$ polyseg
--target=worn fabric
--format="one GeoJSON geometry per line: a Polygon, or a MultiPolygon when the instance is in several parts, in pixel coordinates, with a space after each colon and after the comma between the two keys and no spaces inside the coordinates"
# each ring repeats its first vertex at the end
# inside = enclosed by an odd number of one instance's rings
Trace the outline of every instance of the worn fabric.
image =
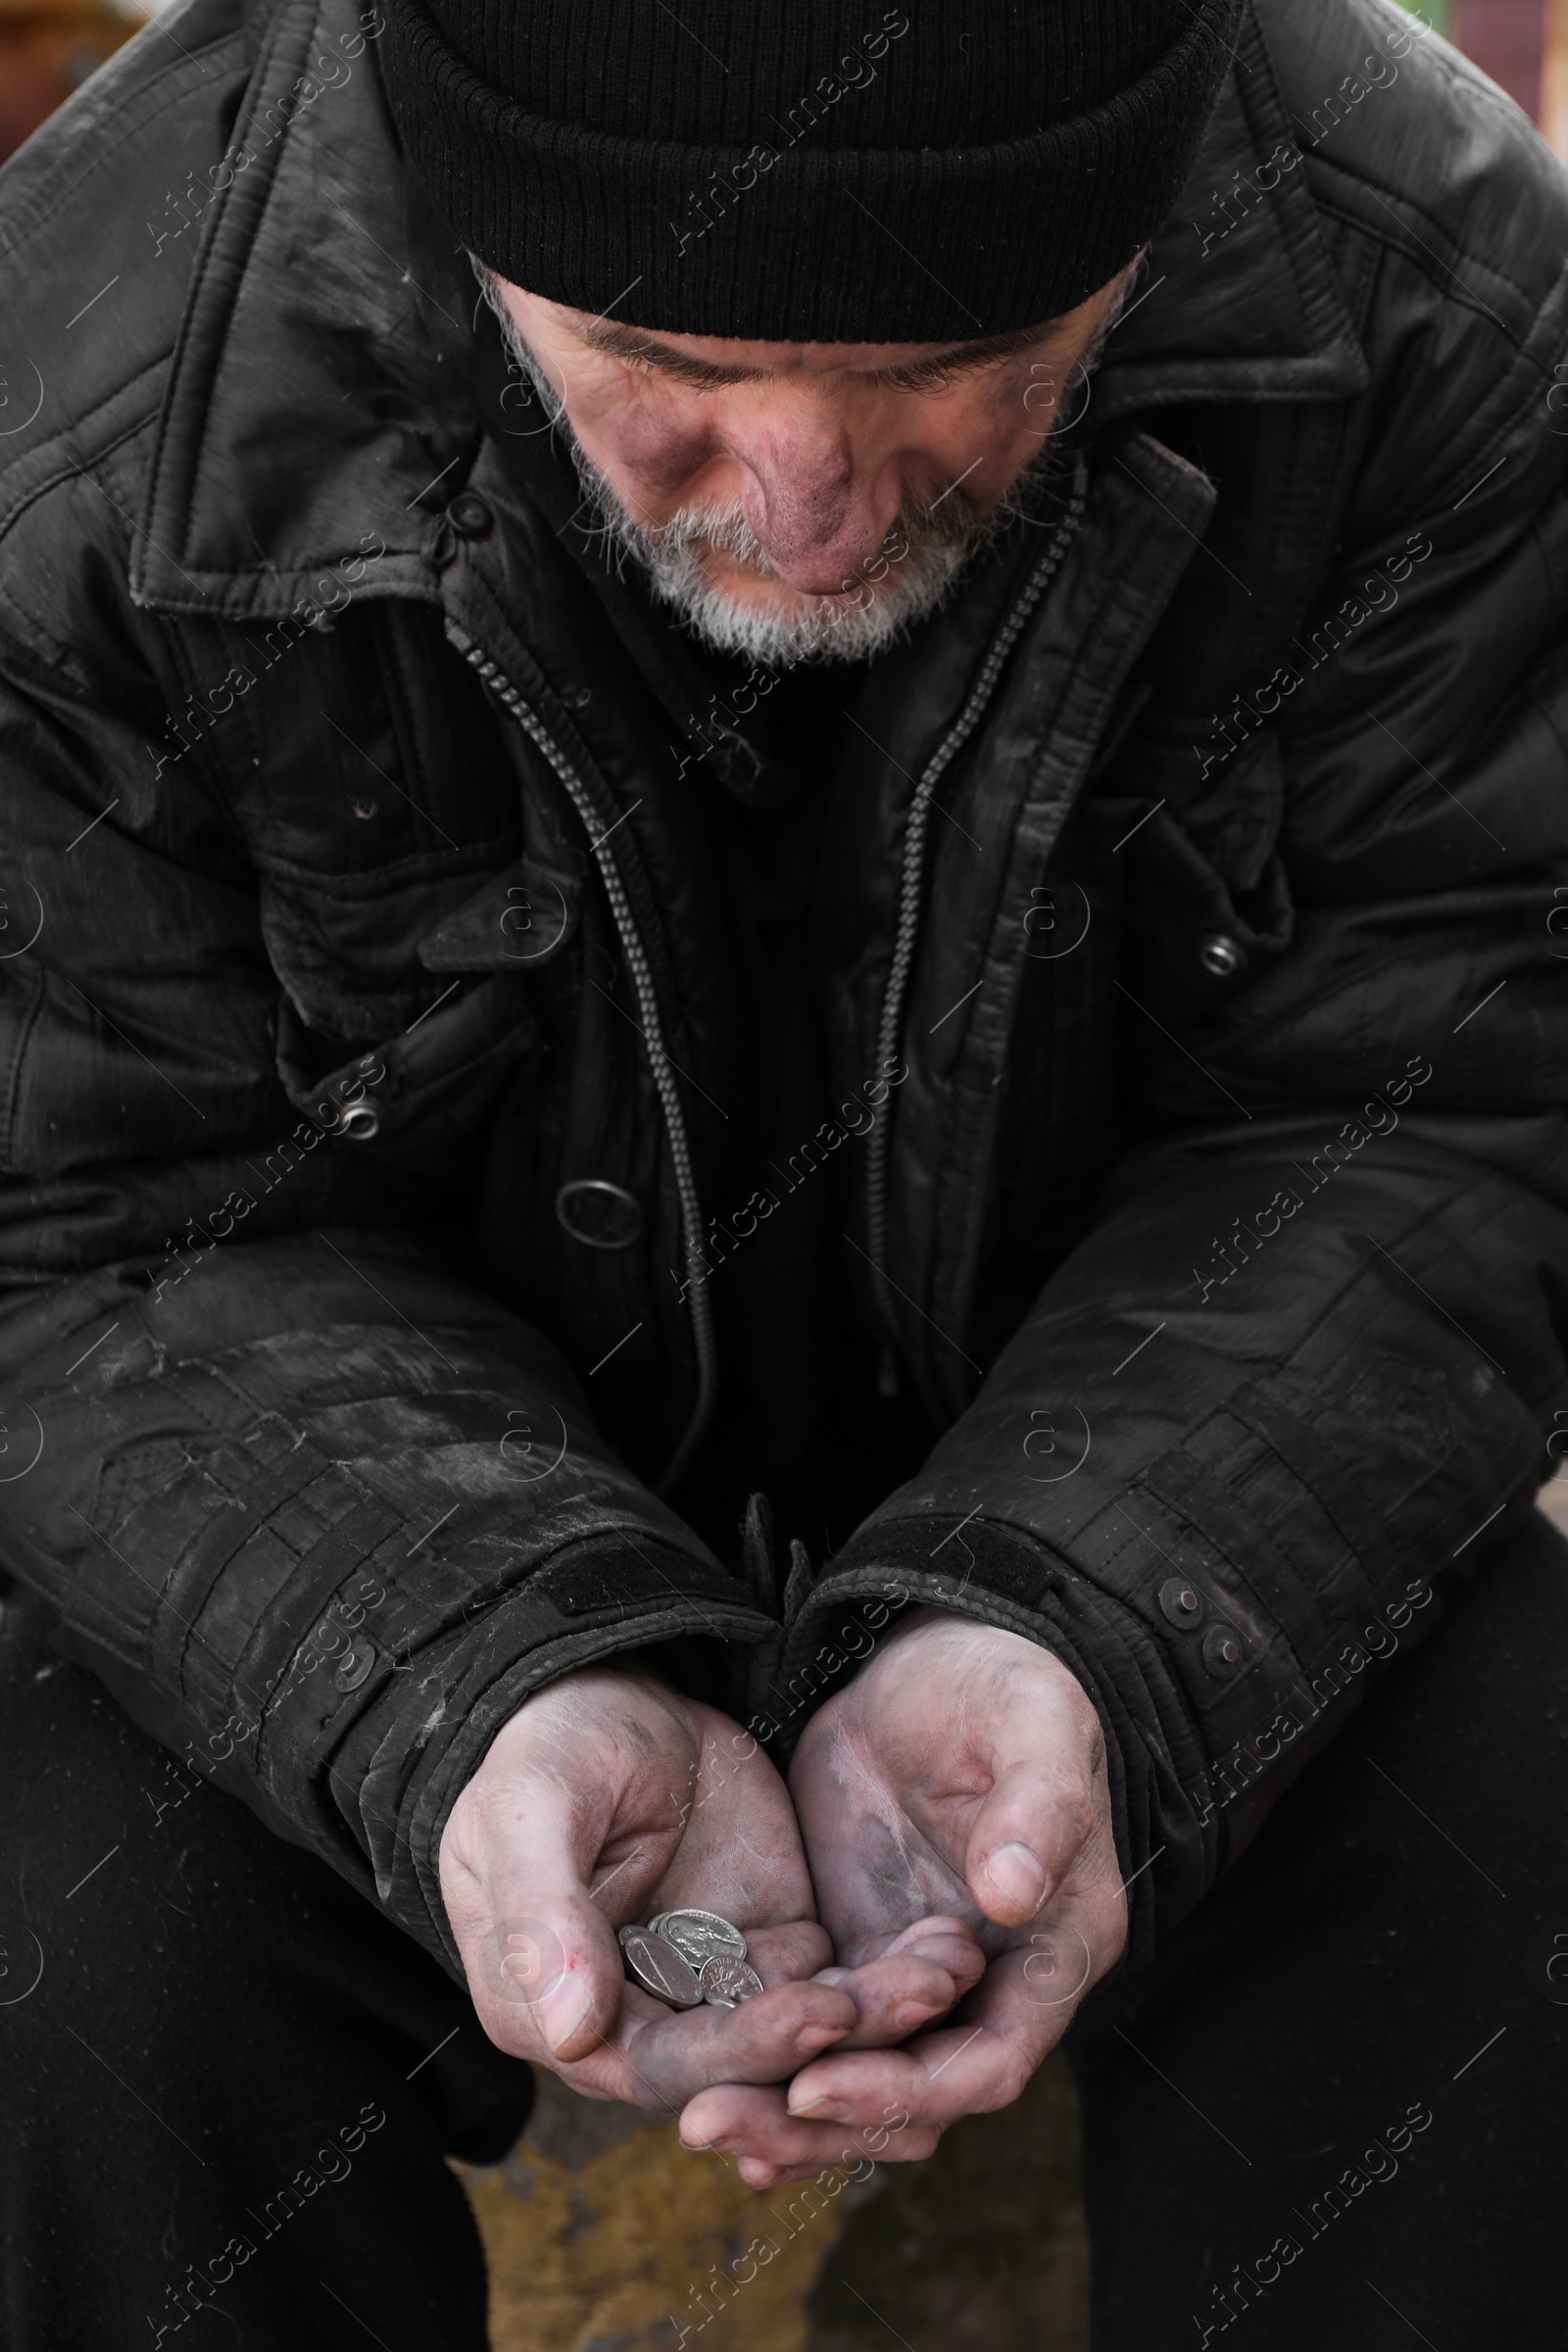
{"type": "Polygon", "coordinates": [[[738,11],[729,0],[695,0],[678,15],[632,0],[555,0],[504,9],[483,0],[387,0],[386,84],[394,118],[424,183],[459,239],[510,281],[590,314],[672,331],[828,341],[944,340],[1030,325],[1069,311],[1125,266],[1162,223],[1188,171],[1234,42],[1238,0],[944,1],[916,12],[800,0],[738,11]]]}
{"type": "Polygon", "coordinates": [[[1061,1654],[1100,1709],[1139,1954],[1212,1887],[1305,1757],[1438,1617],[1451,1564],[1484,1563],[1529,1503],[1565,1393],[1564,593],[1562,172],[1512,108],[1383,0],[1259,0],[1190,179],[1066,448],[1054,505],[998,544],[950,609],[871,667],[830,780],[815,924],[834,1110],[743,1203],[720,1190],[749,1051],[695,758],[745,768],[745,693],[682,708],[656,625],[617,619],[500,451],[541,421],[473,332],[474,283],[399,155],[376,78],[376,11],[194,0],[125,49],[0,178],[0,297],[16,420],[0,443],[0,748],[9,950],[0,961],[0,1392],[8,1401],[2,1553],[135,1719],[339,1870],[455,1970],[435,1871],[442,1825],[497,1727],[530,1690],[573,1663],[661,1642],[674,1672],[742,1712],[777,1752],[906,1593],[1016,1628],[1061,1654]],[[826,1270],[855,1324],[942,1433],[832,1562],[695,1536],[678,1494],[725,1387],[711,1296],[721,1269],[832,1180],[842,1188],[826,1270]]]}
{"type": "MultiPolygon", "coordinates": [[[[1301,2352],[1399,2339],[1378,2297],[1447,2352],[1553,2336],[1559,2118],[1568,2070],[1568,1908],[1561,1868],[1568,1785],[1557,1664],[1568,1642],[1568,1554],[1558,1537],[1526,1525],[1458,1600],[1451,1619],[1282,1804],[1235,1873],[1144,1969],[1126,1972],[1094,1995],[1067,2041],[1082,2085],[1097,2352],[1187,2344],[1301,2352]]],[[[487,2042],[459,1987],[315,1857],[283,1842],[149,1740],[12,1606],[0,1618],[0,1898],[7,1975],[0,1981],[4,2333],[8,2351],[336,2352],[367,2329],[389,2345],[483,2352],[485,2294],[480,2243],[442,2151],[499,2160],[527,2113],[527,2069],[487,2042]]]]}

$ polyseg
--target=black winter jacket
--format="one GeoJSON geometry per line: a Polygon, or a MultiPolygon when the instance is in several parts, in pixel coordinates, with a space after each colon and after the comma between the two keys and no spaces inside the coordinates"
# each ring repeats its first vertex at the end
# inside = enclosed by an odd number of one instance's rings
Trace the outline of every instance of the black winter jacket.
{"type": "Polygon", "coordinates": [[[1086,1684],[1103,1719],[1137,1951],[1200,1898],[1293,1774],[1529,1504],[1568,1412],[1568,519],[1564,175],[1511,105],[1388,0],[1257,0],[1197,169],[1097,376],[1061,514],[1002,541],[950,610],[870,668],[832,786],[824,924],[838,1118],[808,1139],[846,1180],[843,1275],[946,1434],[832,1562],[776,1580],[759,1523],[739,1562],[714,1557],[664,1499],[718,1391],[706,1256],[736,1205],[714,1196],[726,1080],[744,1054],[686,745],[745,760],[745,714],[674,713],[481,425],[470,275],[399,158],[374,71],[379,17],[341,0],[186,0],[97,75],[0,178],[0,1165],[2,1557],[141,1723],[347,1875],[454,1967],[435,1868],[442,1823],[498,1726],[531,1688],[578,1661],[667,1641],[781,1751],[904,1595],[932,1598],[1048,1643],[1086,1684]]]}

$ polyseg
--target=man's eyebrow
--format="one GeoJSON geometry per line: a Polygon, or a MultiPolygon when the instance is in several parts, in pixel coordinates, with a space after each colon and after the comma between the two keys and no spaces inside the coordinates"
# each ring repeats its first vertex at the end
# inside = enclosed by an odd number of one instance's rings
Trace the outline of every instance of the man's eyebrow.
{"type": "MultiPolygon", "coordinates": [[[[682,352],[638,328],[600,318],[578,325],[574,331],[591,347],[622,360],[636,362],[703,389],[762,380],[775,371],[702,360],[682,352]]],[[[917,383],[923,380],[940,381],[1036,346],[1050,330],[1051,322],[1043,323],[967,341],[937,352],[879,368],[857,370],[863,375],[917,383]]]]}
{"type": "Polygon", "coordinates": [[[579,337],[593,348],[620,359],[644,365],[678,379],[708,388],[761,379],[767,370],[728,366],[696,359],[636,328],[600,318],[576,327],[579,337]]]}

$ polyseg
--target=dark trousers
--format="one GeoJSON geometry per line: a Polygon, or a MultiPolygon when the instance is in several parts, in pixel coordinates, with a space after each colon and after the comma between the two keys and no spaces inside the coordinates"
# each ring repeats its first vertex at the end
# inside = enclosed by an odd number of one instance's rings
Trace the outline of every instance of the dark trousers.
{"type": "MultiPolygon", "coordinates": [[[[1478,2351],[1558,2338],[1568,1990],[1568,1547],[1540,1523],[1490,1563],[1420,1650],[1395,1666],[1340,1739],[1282,1802],[1252,1849],[1150,1968],[1101,1988],[1070,2037],[1084,2095],[1097,2352],[1152,2352],[1206,2343],[1280,2351],[1478,2351]]],[[[316,1859],[271,1838],[234,1801],[183,1774],[85,1675],[56,1659],[30,1611],[12,1602],[0,1623],[0,2109],[6,2352],[116,2352],[162,2343],[189,2352],[303,2352],[379,2338],[396,2352],[484,2352],[484,2284],[479,2242],[443,2152],[498,2157],[525,2119],[527,2072],[485,2042],[459,1988],[316,1859]]]]}
{"type": "Polygon", "coordinates": [[[1083,2099],[1095,2352],[1163,2352],[1182,2345],[1247,2352],[1495,2352],[1563,2341],[1568,2054],[1568,1544],[1537,1516],[1450,1600],[1448,1617],[1407,1660],[1396,1661],[1335,1742],[1277,1806],[1255,1843],[1146,1970],[1106,1984],[1085,2006],[1068,2041],[1083,2099]]]}
{"type": "Polygon", "coordinates": [[[484,2352],[485,2274],[475,2224],[443,2153],[497,2160],[520,2132],[531,2102],[532,2073],[482,2035],[465,1992],[436,1964],[316,1857],[273,1837],[238,1801],[194,1777],[130,1722],[91,1677],[57,1658],[32,1606],[10,1602],[0,1620],[0,2094],[4,2352],[323,2352],[380,2340],[394,2352],[484,2352]]]}

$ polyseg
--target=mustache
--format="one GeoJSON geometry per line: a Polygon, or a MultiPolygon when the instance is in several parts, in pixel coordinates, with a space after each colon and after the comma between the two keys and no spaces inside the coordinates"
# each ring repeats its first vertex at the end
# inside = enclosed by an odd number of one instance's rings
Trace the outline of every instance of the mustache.
{"type": "MultiPolygon", "coordinates": [[[[682,509],[660,525],[634,525],[638,543],[650,556],[672,558],[708,550],[731,557],[768,582],[780,578],[769,561],[765,545],[737,504],[705,504],[682,509]]],[[[848,594],[866,580],[877,563],[902,561],[916,549],[970,549],[989,526],[988,520],[956,485],[934,498],[906,500],[886,531],[878,553],[845,577],[840,593],[848,594]]]]}

